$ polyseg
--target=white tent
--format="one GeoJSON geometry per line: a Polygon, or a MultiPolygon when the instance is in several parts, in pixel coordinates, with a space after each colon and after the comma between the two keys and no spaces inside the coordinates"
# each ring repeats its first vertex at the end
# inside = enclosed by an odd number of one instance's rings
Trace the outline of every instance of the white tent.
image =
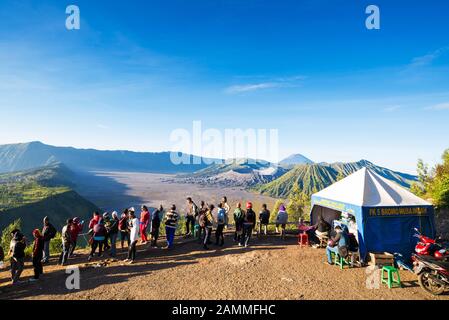
{"type": "Polygon", "coordinates": [[[364,168],[335,183],[319,192],[314,194],[315,196],[359,206],[376,207],[403,206],[427,206],[431,204],[418,197],[409,191],[400,186],[394,182],[386,179],[368,168],[364,168]]]}

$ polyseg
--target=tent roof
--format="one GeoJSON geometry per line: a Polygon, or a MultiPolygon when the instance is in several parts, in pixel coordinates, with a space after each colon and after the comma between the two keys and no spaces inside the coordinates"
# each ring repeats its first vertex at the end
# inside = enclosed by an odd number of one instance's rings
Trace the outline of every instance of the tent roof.
{"type": "Polygon", "coordinates": [[[416,196],[414,194],[395,183],[379,175],[367,167],[362,169],[354,173],[313,195],[319,197],[358,206],[373,207],[404,206],[430,206],[431,204],[416,196]]]}

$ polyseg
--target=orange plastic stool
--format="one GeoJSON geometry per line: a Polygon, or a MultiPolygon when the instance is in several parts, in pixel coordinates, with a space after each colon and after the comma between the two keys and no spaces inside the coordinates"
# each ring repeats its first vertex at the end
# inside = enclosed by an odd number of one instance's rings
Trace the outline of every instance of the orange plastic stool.
{"type": "Polygon", "coordinates": [[[309,241],[308,234],[304,232],[305,233],[300,233],[298,236],[298,244],[301,246],[299,247],[305,246],[309,246],[309,241]]]}

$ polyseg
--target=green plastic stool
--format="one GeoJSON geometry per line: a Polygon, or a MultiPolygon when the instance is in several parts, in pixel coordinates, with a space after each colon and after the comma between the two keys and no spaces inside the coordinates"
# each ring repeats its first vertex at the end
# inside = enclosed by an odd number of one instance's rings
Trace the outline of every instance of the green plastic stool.
{"type": "Polygon", "coordinates": [[[396,268],[392,266],[384,266],[383,268],[382,266],[381,277],[381,283],[383,284],[387,284],[390,289],[394,286],[392,285],[397,285],[402,288],[400,277],[399,270],[396,268]],[[385,278],[385,271],[387,274],[387,278],[385,278]],[[396,279],[394,276],[396,273],[396,279]]]}
{"type": "Polygon", "coordinates": [[[200,226],[197,224],[195,224],[194,229],[194,235],[195,239],[197,237],[199,237],[199,232],[200,226]]]}
{"type": "Polygon", "coordinates": [[[350,265],[348,261],[344,258],[338,254],[334,254],[334,264],[340,267],[341,270],[343,270],[344,266],[347,265],[349,266],[350,265]]]}

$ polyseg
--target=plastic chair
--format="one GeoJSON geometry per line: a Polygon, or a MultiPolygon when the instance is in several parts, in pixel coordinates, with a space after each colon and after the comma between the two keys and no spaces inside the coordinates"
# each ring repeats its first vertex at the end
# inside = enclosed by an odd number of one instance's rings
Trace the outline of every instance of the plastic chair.
{"type": "Polygon", "coordinates": [[[300,233],[298,236],[298,243],[300,246],[301,247],[305,246],[309,246],[309,239],[308,234],[304,232],[305,233],[300,233]]]}
{"type": "Polygon", "coordinates": [[[350,266],[351,264],[347,261],[348,260],[344,258],[339,254],[335,254],[334,257],[334,264],[340,267],[340,268],[342,271],[345,265],[346,265],[350,266]]]}
{"type": "Polygon", "coordinates": [[[381,283],[383,284],[387,284],[390,289],[394,286],[392,285],[397,285],[400,287],[402,287],[400,278],[399,271],[398,269],[392,266],[385,266],[382,268],[381,277],[381,283]],[[387,278],[385,278],[385,273],[387,274],[387,278]],[[396,279],[394,276],[396,273],[396,279]]]}

